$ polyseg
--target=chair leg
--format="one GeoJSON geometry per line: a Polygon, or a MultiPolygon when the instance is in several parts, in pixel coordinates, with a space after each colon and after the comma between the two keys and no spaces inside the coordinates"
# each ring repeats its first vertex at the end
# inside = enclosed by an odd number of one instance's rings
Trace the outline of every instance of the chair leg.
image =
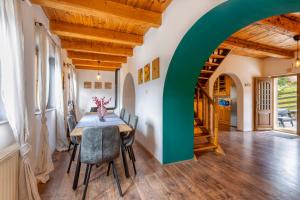
{"type": "Polygon", "coordinates": [[[109,176],[111,164],[111,162],[109,162],[107,173],[107,176],[109,176]]]}
{"type": "Polygon", "coordinates": [[[119,180],[118,173],[117,174],[117,169],[116,169],[114,161],[111,161],[112,166],[113,170],[113,172],[117,185],[120,197],[121,196],[122,198],[123,195],[119,180]]]}
{"type": "Polygon", "coordinates": [[[72,142],[70,140],[69,144],[68,151],[69,152],[71,148],[72,142]]]}
{"type": "Polygon", "coordinates": [[[87,190],[89,182],[90,176],[92,170],[92,166],[94,165],[88,164],[86,173],[87,181],[86,179],[87,183],[86,181],[84,192],[83,195],[82,200],[85,200],[87,190]]]}
{"type": "Polygon", "coordinates": [[[130,160],[132,160],[132,155],[130,151],[130,148],[128,147],[126,147],[126,149],[129,155],[130,160]]]}
{"type": "Polygon", "coordinates": [[[73,151],[70,159],[68,168],[67,173],[71,172],[70,171],[71,165],[74,160],[76,153],[77,149],[77,145],[74,145],[73,151]]]}
{"type": "Polygon", "coordinates": [[[87,165],[86,168],[84,180],[84,183],[82,184],[86,185],[87,181],[87,176],[89,168],[89,165],[87,165]]]}
{"type": "Polygon", "coordinates": [[[132,162],[134,170],[135,176],[137,174],[136,169],[135,162],[135,158],[132,146],[130,146],[130,149],[129,147],[132,157],[132,162]]]}

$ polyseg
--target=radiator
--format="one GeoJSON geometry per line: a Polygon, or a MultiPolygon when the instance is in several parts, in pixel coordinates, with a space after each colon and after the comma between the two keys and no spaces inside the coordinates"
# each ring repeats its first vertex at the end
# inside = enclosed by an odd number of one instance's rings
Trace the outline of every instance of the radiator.
{"type": "Polygon", "coordinates": [[[18,198],[18,176],[19,166],[18,162],[19,158],[19,146],[16,144],[14,144],[0,151],[0,200],[17,200],[18,198]]]}

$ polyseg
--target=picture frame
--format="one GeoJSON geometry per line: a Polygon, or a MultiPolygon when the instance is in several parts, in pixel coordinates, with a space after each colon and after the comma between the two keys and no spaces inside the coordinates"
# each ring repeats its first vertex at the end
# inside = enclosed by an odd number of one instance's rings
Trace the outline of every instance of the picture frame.
{"type": "Polygon", "coordinates": [[[152,62],[152,80],[158,79],[160,76],[160,60],[158,56],[157,58],[155,58],[152,62]]]}
{"type": "Polygon", "coordinates": [[[97,89],[102,89],[102,82],[94,82],[94,88],[97,89]]]}
{"type": "Polygon", "coordinates": [[[92,82],[86,81],[84,83],[84,88],[87,89],[91,89],[92,87],[92,82]]]}
{"type": "Polygon", "coordinates": [[[143,68],[140,68],[138,71],[138,83],[139,85],[143,83],[143,68]]]}
{"type": "Polygon", "coordinates": [[[104,86],[105,84],[105,89],[112,89],[112,83],[110,82],[105,82],[104,86]]]}
{"type": "Polygon", "coordinates": [[[150,73],[151,67],[150,69],[150,64],[148,64],[144,66],[144,81],[145,83],[149,81],[150,81],[150,73]]]}

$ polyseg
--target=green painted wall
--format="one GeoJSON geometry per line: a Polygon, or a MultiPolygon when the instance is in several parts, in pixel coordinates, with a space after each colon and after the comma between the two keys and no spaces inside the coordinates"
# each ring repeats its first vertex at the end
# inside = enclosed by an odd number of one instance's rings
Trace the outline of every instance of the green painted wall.
{"type": "Polygon", "coordinates": [[[193,157],[193,102],[194,88],[196,84],[198,76],[203,64],[212,52],[228,37],[240,29],[254,22],[271,16],[300,11],[300,0],[230,0],[213,9],[197,21],[186,34],[183,38],[176,50],[169,66],[164,86],[163,103],[163,163],[170,163],[194,158],[193,157]]]}

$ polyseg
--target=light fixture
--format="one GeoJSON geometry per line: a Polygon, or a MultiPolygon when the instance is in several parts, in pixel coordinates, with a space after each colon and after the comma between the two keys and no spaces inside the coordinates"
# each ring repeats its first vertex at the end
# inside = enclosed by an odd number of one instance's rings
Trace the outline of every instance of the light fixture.
{"type": "Polygon", "coordinates": [[[295,68],[299,68],[300,66],[299,50],[299,47],[300,35],[296,35],[295,37],[294,35],[294,39],[297,43],[296,60],[294,62],[294,66],[295,68]]]}
{"type": "Polygon", "coordinates": [[[97,77],[96,77],[98,81],[101,79],[101,75],[99,69],[100,71],[100,61],[98,61],[98,70],[97,77]]]}

